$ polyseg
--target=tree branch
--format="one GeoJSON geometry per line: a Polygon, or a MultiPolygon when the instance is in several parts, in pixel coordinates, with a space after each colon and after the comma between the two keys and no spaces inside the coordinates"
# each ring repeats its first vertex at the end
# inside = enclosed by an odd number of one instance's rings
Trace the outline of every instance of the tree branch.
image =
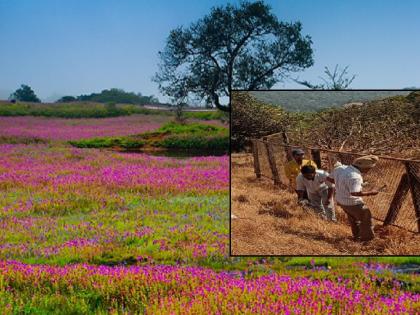
{"type": "Polygon", "coordinates": [[[279,63],[277,63],[277,64],[266,71],[252,81],[248,88],[250,90],[252,90],[256,88],[258,81],[262,80],[265,77],[273,72],[277,69],[284,65],[286,63],[283,61],[279,63]]]}

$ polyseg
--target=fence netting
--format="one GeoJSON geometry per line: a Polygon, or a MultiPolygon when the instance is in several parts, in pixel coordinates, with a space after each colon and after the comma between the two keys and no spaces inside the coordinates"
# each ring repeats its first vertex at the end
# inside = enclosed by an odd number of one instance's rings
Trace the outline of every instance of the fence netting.
{"type": "Polygon", "coordinates": [[[273,178],[272,171],[271,171],[265,144],[263,141],[257,141],[258,148],[259,162],[261,173],[262,175],[266,177],[273,178]]]}
{"type": "MultiPolygon", "coordinates": [[[[370,209],[373,217],[377,220],[400,227],[413,232],[419,232],[420,206],[420,162],[393,158],[381,157],[374,169],[363,175],[364,183],[364,190],[377,189],[387,185],[378,195],[363,197],[366,204],[370,209]]],[[[252,141],[257,148],[254,152],[254,157],[259,163],[261,176],[273,179],[275,184],[289,185],[289,181],[285,175],[284,168],[285,164],[292,158],[291,151],[299,146],[294,146],[284,145],[280,137],[270,136],[263,139],[259,139],[252,141]],[[273,161],[275,169],[270,163],[270,158],[273,161]]],[[[352,164],[353,160],[363,154],[344,152],[339,152],[321,149],[317,149],[319,152],[321,168],[327,172],[331,172],[337,162],[348,165],[352,164]]],[[[313,149],[305,147],[298,147],[305,151],[305,159],[313,159],[313,149]]]]}

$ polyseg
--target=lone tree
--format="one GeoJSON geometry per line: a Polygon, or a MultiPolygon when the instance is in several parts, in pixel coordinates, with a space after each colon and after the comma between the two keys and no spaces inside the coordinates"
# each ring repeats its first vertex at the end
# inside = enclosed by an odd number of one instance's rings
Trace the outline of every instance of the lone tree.
{"type": "Polygon", "coordinates": [[[9,96],[9,99],[27,102],[40,102],[40,100],[36,95],[32,89],[27,85],[22,84],[21,87],[9,96]]]}
{"type": "Polygon", "coordinates": [[[161,61],[157,72],[153,80],[159,84],[159,88],[162,93],[175,98],[180,90],[188,89],[188,94],[195,97],[224,111],[230,111],[230,104],[222,105],[222,97],[228,97],[233,89],[268,89],[292,72],[300,71],[313,65],[311,38],[301,34],[302,26],[300,22],[290,23],[280,22],[276,16],[271,12],[271,8],[262,1],[249,2],[244,0],[238,7],[230,4],[212,8],[210,13],[188,27],[178,27],[170,32],[164,50],[159,53],[161,61]]]}

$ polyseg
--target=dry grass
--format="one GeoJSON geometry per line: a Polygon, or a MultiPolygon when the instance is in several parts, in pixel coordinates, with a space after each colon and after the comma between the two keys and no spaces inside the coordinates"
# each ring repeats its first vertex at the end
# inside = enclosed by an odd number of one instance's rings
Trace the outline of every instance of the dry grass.
{"type": "Polygon", "coordinates": [[[382,222],[374,221],[376,235],[375,239],[366,244],[353,242],[351,232],[346,216],[341,208],[337,207],[336,211],[338,222],[334,223],[322,220],[313,213],[297,205],[295,195],[275,187],[269,179],[257,179],[254,173],[252,155],[248,154],[232,154],[232,213],[238,218],[232,220],[231,240],[232,254],[237,255],[420,255],[420,235],[412,233],[396,227],[383,227],[382,222]]]}

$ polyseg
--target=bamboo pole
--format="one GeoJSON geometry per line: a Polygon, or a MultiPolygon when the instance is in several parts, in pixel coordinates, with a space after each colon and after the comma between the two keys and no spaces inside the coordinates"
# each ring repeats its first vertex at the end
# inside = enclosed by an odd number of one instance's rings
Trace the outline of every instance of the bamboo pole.
{"type": "Polygon", "coordinates": [[[272,143],[268,141],[265,141],[265,144],[267,152],[268,158],[274,181],[274,184],[277,185],[281,184],[281,183],[274,155],[273,150],[272,143]]]}
{"type": "Polygon", "coordinates": [[[406,196],[408,192],[409,188],[408,176],[407,173],[404,173],[401,178],[400,182],[391,202],[389,209],[385,218],[384,221],[383,225],[389,225],[394,223],[399,213],[399,211],[406,196]]]}
{"type": "Polygon", "coordinates": [[[257,178],[261,178],[261,174],[259,158],[258,151],[258,142],[256,142],[260,140],[252,139],[252,144],[254,163],[254,171],[256,175],[257,178]]]}
{"type": "Polygon", "coordinates": [[[414,207],[417,221],[418,232],[420,232],[420,195],[419,197],[420,191],[420,184],[417,179],[417,174],[414,174],[414,172],[410,165],[410,162],[404,162],[408,176],[408,181],[410,188],[411,193],[414,207]]]}
{"type": "Polygon", "coordinates": [[[321,157],[320,150],[318,149],[311,149],[311,153],[312,159],[316,164],[319,170],[320,168],[321,170],[322,165],[321,167],[321,157]]]}

